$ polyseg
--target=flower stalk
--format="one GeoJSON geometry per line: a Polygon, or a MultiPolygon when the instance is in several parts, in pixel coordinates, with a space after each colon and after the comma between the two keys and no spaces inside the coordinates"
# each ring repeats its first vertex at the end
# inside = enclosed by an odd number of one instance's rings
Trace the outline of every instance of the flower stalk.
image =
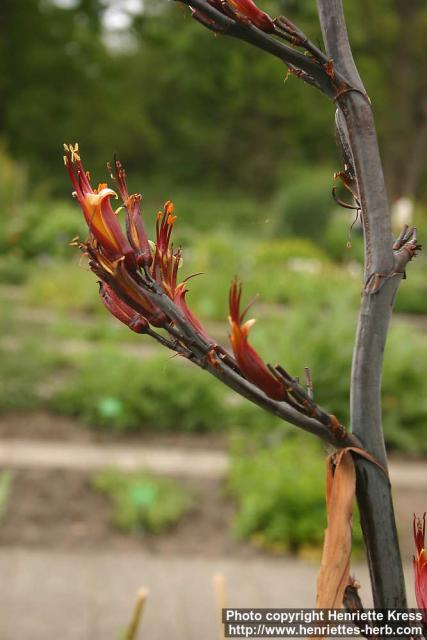
{"type": "Polygon", "coordinates": [[[229,302],[230,341],[232,353],[215,343],[188,305],[186,299],[189,277],[179,281],[179,271],[182,261],[182,248],[174,248],[172,239],[176,218],[173,204],[168,200],[156,217],[156,234],[154,243],[147,238],[142,215],[140,194],[129,194],[124,170],[118,159],[114,160],[114,173],[110,171],[122,201],[122,206],[114,212],[109,199],[117,194],[104,183],[96,189],[92,188],[89,175],[83,168],[78,145],[65,145],[65,163],[74,188],[73,194],[79,204],[88,225],[89,236],[86,241],[74,241],[86,257],[90,268],[98,278],[100,297],[107,310],[117,319],[137,333],[147,335],[169,349],[206,370],[241,395],[284,420],[317,435],[338,447],[359,446],[358,440],[341,425],[337,418],[317,405],[311,396],[311,387],[305,389],[279,365],[272,366],[265,363],[248,341],[249,330],[255,321],[243,321],[247,310],[240,312],[241,287],[235,279],[231,284],[229,302]],[[118,217],[123,210],[125,214],[125,232],[118,217]],[[161,329],[163,333],[154,330],[161,329]]]}

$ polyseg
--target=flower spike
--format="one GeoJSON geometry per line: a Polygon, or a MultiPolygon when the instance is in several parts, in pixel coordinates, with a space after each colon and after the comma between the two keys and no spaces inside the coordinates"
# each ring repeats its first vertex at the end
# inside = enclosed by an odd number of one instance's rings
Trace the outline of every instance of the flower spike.
{"type": "Polygon", "coordinates": [[[192,328],[209,344],[214,344],[188,306],[185,298],[187,291],[186,284],[188,278],[178,285],[178,272],[181,262],[182,249],[174,250],[171,240],[172,230],[176,219],[173,203],[168,200],[158,214],[156,224],[156,243],[150,243],[146,234],[141,212],[141,194],[129,195],[124,168],[118,159],[114,157],[114,170],[108,165],[112,179],[115,181],[126,211],[126,237],[122,230],[116,214],[111,207],[109,199],[117,194],[105,184],[100,184],[96,190],[92,188],[89,175],[82,165],[78,144],[64,146],[65,152],[64,161],[74,188],[74,194],[82,209],[91,234],[85,243],[77,239],[73,242],[88,257],[90,269],[100,278],[100,296],[107,309],[119,320],[138,333],[148,333],[151,325],[173,333],[174,321],[153,302],[152,293],[156,285],[176,305],[192,328]]]}

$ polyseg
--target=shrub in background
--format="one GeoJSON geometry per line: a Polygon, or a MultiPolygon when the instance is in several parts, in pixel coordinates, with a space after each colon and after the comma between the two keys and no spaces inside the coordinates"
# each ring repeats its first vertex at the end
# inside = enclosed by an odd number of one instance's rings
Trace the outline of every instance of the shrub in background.
{"type": "Polygon", "coordinates": [[[298,258],[315,262],[328,264],[330,260],[327,254],[316,244],[312,240],[302,237],[287,237],[289,238],[274,239],[257,243],[254,252],[257,269],[266,266],[278,266],[282,263],[288,262],[298,258]]]}
{"type": "Polygon", "coordinates": [[[10,471],[4,471],[0,473],[0,522],[5,514],[9,500],[12,480],[12,476],[10,471]]]}
{"type": "Polygon", "coordinates": [[[427,281],[426,274],[427,260],[421,255],[414,267],[409,270],[407,278],[401,285],[397,293],[395,304],[395,312],[418,315],[427,315],[427,281]]]}
{"type": "Polygon", "coordinates": [[[83,263],[79,269],[78,263],[80,256],[73,252],[73,263],[62,261],[47,261],[39,263],[36,268],[31,271],[25,291],[25,302],[32,306],[45,307],[61,311],[75,311],[89,313],[97,313],[105,315],[105,310],[98,296],[97,287],[92,275],[83,263]]]}
{"type": "Polygon", "coordinates": [[[62,365],[60,356],[45,351],[42,347],[27,339],[15,350],[0,346],[0,414],[20,410],[32,410],[42,405],[44,401],[40,392],[41,386],[48,381],[49,376],[62,365]]]}
{"type": "MultiPolygon", "coordinates": [[[[234,525],[234,530],[237,537],[250,540],[259,545],[280,552],[286,551],[297,552],[307,547],[321,547],[326,523],[324,478],[325,474],[325,446],[313,441],[307,437],[288,435],[282,442],[256,450],[248,451],[243,448],[243,439],[235,448],[228,480],[228,492],[237,501],[238,509],[234,525]]],[[[354,530],[356,544],[361,542],[361,535],[357,518],[355,518],[354,530]]]]}
{"type": "Polygon", "coordinates": [[[65,388],[57,392],[51,403],[52,408],[59,413],[78,417],[91,426],[103,427],[116,432],[137,431],[141,430],[197,432],[222,431],[226,425],[227,415],[224,411],[223,394],[219,384],[189,367],[186,363],[168,359],[164,356],[141,359],[124,356],[112,351],[105,351],[84,358],[77,368],[76,375],[65,388]]]}
{"type": "Polygon", "coordinates": [[[354,261],[363,265],[364,240],[363,237],[363,232],[359,224],[355,224],[353,228],[351,228],[356,216],[356,211],[351,211],[340,208],[336,208],[331,213],[324,234],[319,240],[323,249],[331,259],[337,262],[349,262],[354,261]]]}
{"type": "Polygon", "coordinates": [[[334,207],[334,202],[331,196],[331,190],[333,179],[333,171],[314,169],[299,172],[287,187],[278,193],[273,209],[278,230],[285,235],[293,235],[307,237],[317,241],[322,237],[328,224],[330,212],[334,207]]]}
{"type": "Polygon", "coordinates": [[[113,505],[112,522],[124,532],[143,531],[159,534],[175,525],[191,507],[194,502],[194,495],[174,481],[163,478],[157,478],[145,472],[125,473],[113,468],[104,470],[94,476],[91,483],[96,490],[108,496],[112,501],[113,505]]]}

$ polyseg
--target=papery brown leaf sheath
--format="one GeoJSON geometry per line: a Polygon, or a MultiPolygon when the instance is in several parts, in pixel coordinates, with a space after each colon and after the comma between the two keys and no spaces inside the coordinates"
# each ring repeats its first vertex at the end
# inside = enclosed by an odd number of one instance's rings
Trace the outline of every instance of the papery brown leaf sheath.
{"type": "Polygon", "coordinates": [[[356,477],[353,459],[349,449],[345,449],[331,455],[327,459],[326,487],[327,525],[325,536],[320,570],[317,582],[317,591],[316,608],[341,608],[343,601],[344,592],[349,580],[350,563],[352,540],[352,516],[355,497],[356,477]]]}

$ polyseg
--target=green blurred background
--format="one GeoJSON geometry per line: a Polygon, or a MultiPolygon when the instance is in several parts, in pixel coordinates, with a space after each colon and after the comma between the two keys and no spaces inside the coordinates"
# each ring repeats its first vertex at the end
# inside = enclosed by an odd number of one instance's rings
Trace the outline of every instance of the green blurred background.
{"type": "MultiPolygon", "coordinates": [[[[126,168],[131,189],[142,193],[146,223],[151,230],[156,211],[166,199],[173,199],[177,212],[176,242],[183,244],[185,273],[205,272],[191,284],[190,304],[217,339],[226,344],[227,295],[230,279],[236,274],[244,281],[246,296],[260,295],[252,312],[260,319],[253,331],[253,342],[268,360],[279,360],[295,375],[301,375],[304,366],[311,367],[317,400],[348,423],[349,372],[361,285],[363,242],[356,224],[348,247],[353,213],[337,207],[332,198],[333,173],[341,168],[334,142],[333,105],[294,77],[289,78],[283,64],[240,42],[211,34],[192,20],[184,6],[168,0],[3,0],[0,7],[0,269],[1,323],[0,346],[0,411],[5,417],[17,411],[43,411],[71,416],[87,426],[124,436],[130,432],[233,433],[234,466],[229,488],[240,501],[253,497],[238,526],[243,536],[262,530],[269,542],[283,541],[285,524],[273,525],[263,509],[274,515],[293,492],[283,496],[283,468],[294,460],[288,428],[256,409],[235,399],[214,380],[157,350],[155,346],[107,317],[99,301],[95,282],[68,241],[86,231],[62,163],[62,143],[79,141],[83,159],[95,182],[106,180],[106,163],[116,151],[126,168]],[[272,504],[262,504],[265,448],[274,446],[279,462],[270,468],[272,504]],[[246,457],[248,446],[258,451],[259,483],[249,486],[246,457]]],[[[424,65],[427,24],[427,6],[422,1],[386,0],[345,0],[345,5],[354,52],[374,108],[397,234],[403,216],[418,226],[422,242],[427,230],[427,80],[424,65]]],[[[386,356],[384,379],[384,419],[388,445],[392,450],[410,455],[427,453],[427,379],[424,371],[427,358],[427,262],[422,256],[411,265],[399,293],[386,356]]],[[[303,27],[317,43],[320,39],[314,1],[264,0],[261,7],[276,15],[282,12],[303,27]]],[[[299,488],[310,497],[294,507],[306,512],[314,486],[299,488]]],[[[307,443],[307,460],[318,456],[307,443]]],[[[309,535],[302,525],[301,539],[318,540],[309,535]]]]}

